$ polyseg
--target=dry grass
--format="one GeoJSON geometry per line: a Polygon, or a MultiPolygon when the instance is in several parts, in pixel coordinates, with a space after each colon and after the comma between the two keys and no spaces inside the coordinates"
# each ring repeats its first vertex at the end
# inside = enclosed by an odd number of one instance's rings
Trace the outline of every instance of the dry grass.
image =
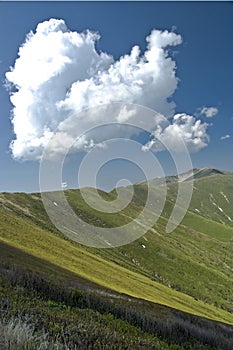
{"type": "Polygon", "coordinates": [[[8,320],[3,318],[0,321],[0,349],[19,350],[52,350],[69,349],[64,346],[58,342],[54,344],[50,343],[46,334],[35,334],[35,330],[33,326],[19,318],[12,319],[8,320]]]}

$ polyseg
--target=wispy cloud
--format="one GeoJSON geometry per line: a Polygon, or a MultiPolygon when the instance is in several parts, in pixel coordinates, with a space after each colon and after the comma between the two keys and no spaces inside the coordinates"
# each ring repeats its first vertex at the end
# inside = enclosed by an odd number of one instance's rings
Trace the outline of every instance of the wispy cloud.
{"type": "Polygon", "coordinates": [[[227,134],[222,136],[221,137],[220,139],[222,140],[225,140],[231,137],[229,134],[227,134]]]}
{"type": "Polygon", "coordinates": [[[211,118],[217,115],[218,113],[218,108],[214,107],[203,107],[199,109],[200,111],[200,115],[205,115],[207,118],[211,118]]]}
{"type": "Polygon", "coordinates": [[[68,184],[67,186],[67,182],[62,182],[61,185],[63,189],[67,188],[68,184]]]}

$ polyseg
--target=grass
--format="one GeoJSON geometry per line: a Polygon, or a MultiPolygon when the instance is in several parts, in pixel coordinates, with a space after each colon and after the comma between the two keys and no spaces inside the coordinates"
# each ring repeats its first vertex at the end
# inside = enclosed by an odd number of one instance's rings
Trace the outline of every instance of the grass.
{"type": "MultiPolygon", "coordinates": [[[[206,302],[226,309],[232,312],[232,292],[233,286],[232,271],[230,267],[233,263],[233,247],[227,243],[221,242],[206,235],[190,229],[184,226],[180,226],[173,234],[166,234],[165,232],[160,236],[156,235],[152,232],[148,232],[145,237],[135,242],[128,246],[121,247],[118,251],[123,260],[130,262],[134,261],[135,265],[140,269],[142,273],[169,286],[206,302]],[[142,249],[142,244],[147,248],[142,249]]],[[[118,256],[112,251],[108,251],[104,253],[112,256],[113,261],[119,261],[118,256]]],[[[158,231],[162,233],[161,226],[158,231]]]]}
{"type": "MultiPolygon", "coordinates": [[[[128,269],[93,253],[84,248],[42,229],[28,221],[3,208],[0,208],[0,214],[2,219],[0,224],[1,236],[1,241],[17,248],[24,252],[50,263],[55,267],[60,267],[87,280],[118,292],[126,294],[179,309],[183,311],[207,317],[212,319],[229,323],[233,323],[232,316],[224,310],[195,299],[190,296],[172,289],[145,276],[139,273],[128,269]]],[[[24,266],[26,259],[21,259],[24,266]]]]}
{"type": "Polygon", "coordinates": [[[117,298],[112,295],[98,295],[94,292],[83,292],[40,274],[35,274],[16,268],[7,268],[1,265],[0,280],[0,306],[2,313],[1,319],[4,329],[8,329],[8,335],[1,338],[6,344],[6,338],[12,344],[16,343],[20,349],[22,344],[24,349],[38,349],[46,344],[48,349],[112,349],[124,350],[149,349],[171,349],[175,350],[182,349],[214,349],[231,350],[233,335],[232,327],[183,313],[179,311],[136,299],[122,298],[117,298]],[[23,337],[19,339],[21,332],[23,337]]]}
{"type": "MultiPolygon", "coordinates": [[[[192,199],[189,209],[197,213],[197,209],[200,216],[210,219],[227,226],[233,226],[232,210],[233,196],[233,173],[225,173],[223,174],[217,174],[209,176],[196,179],[194,183],[194,187],[192,199]],[[229,219],[230,217],[232,221],[229,219]]],[[[169,197],[175,200],[176,194],[177,185],[178,184],[174,183],[169,186],[169,197]]]]}
{"type": "MultiPolygon", "coordinates": [[[[82,246],[62,236],[49,220],[45,211],[39,194],[26,195],[22,193],[10,194],[6,193],[0,194],[0,262],[10,267],[15,266],[37,274],[44,274],[54,281],[62,281],[68,285],[73,283],[78,289],[85,292],[90,291],[105,298],[110,295],[116,299],[136,298],[139,304],[150,302],[154,305],[160,304],[182,312],[233,325],[233,275],[233,228],[229,219],[231,204],[233,200],[233,175],[228,173],[216,174],[207,169],[207,172],[199,172],[194,183],[194,192],[189,211],[178,228],[169,235],[164,230],[173,207],[177,191],[177,183],[175,178],[170,179],[168,186],[168,196],[162,216],[152,229],[139,239],[127,245],[112,249],[95,249],[82,246]]],[[[78,215],[82,216],[83,220],[93,225],[106,227],[119,226],[137,216],[145,202],[148,187],[144,184],[138,184],[132,203],[117,215],[102,213],[88,207],[77,190],[66,191],[67,199],[78,215]]],[[[108,194],[101,193],[102,197],[110,201],[116,197],[114,191],[108,194]]],[[[161,188],[157,188],[155,200],[159,199],[161,188]]],[[[87,190],[92,194],[92,189],[87,190]]],[[[95,327],[99,328],[99,322],[95,327]]],[[[45,309],[48,313],[46,304],[45,309]]]]}
{"type": "Polygon", "coordinates": [[[49,340],[47,335],[45,334],[36,335],[34,326],[29,323],[27,323],[19,318],[12,318],[8,320],[3,318],[0,321],[0,327],[1,331],[0,340],[0,349],[21,350],[27,350],[25,349],[32,350],[32,349],[39,350],[60,350],[64,349],[61,343],[57,342],[58,341],[51,343],[49,340]]]}

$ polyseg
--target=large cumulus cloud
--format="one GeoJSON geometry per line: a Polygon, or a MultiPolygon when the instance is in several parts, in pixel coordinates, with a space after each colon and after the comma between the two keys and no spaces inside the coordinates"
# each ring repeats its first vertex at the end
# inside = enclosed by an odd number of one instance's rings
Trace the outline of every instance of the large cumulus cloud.
{"type": "MultiPolygon", "coordinates": [[[[153,30],[147,38],[147,50],[141,54],[139,46],[134,46],[129,53],[117,60],[110,55],[96,50],[96,43],[100,38],[98,34],[88,31],[80,33],[69,30],[63,20],[51,19],[38,25],[35,32],[30,32],[27,36],[25,42],[20,48],[14,65],[6,75],[7,85],[11,87],[12,121],[15,137],[11,145],[13,156],[18,159],[39,159],[45,146],[58,126],[71,115],[86,108],[117,101],[140,104],[154,109],[168,118],[172,118],[176,104],[170,99],[177,87],[176,67],[175,63],[169,55],[168,47],[179,45],[182,41],[181,36],[172,32],[153,30]]],[[[106,122],[120,122],[121,116],[114,119],[110,115],[106,115],[106,122]]],[[[197,129],[206,130],[200,122],[195,125],[197,129]]],[[[153,134],[156,126],[151,123],[150,129],[153,134]]],[[[92,125],[92,119],[88,120],[88,113],[86,123],[92,125]]],[[[198,147],[204,146],[206,142],[198,143],[198,147]]],[[[172,135],[176,138],[175,126],[172,135]]],[[[96,118],[103,118],[103,116],[96,116],[96,118]]]]}

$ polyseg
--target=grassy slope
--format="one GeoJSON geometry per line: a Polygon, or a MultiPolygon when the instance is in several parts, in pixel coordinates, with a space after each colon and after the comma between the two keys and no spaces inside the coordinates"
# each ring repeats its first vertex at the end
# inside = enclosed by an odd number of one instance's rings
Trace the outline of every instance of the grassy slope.
{"type": "MultiPolygon", "coordinates": [[[[129,262],[133,261],[136,266],[141,269],[141,273],[146,274],[154,279],[194,297],[228,310],[232,313],[232,291],[233,287],[232,268],[233,265],[232,256],[233,247],[226,243],[221,242],[202,233],[189,229],[185,226],[180,226],[172,235],[164,234],[159,236],[150,231],[141,239],[135,242],[130,245],[118,248],[118,255],[114,251],[109,251],[105,252],[106,256],[112,254],[112,259],[118,262],[120,253],[122,258],[129,262]],[[147,248],[143,248],[142,244],[147,248]]],[[[164,226],[160,223],[157,228],[161,235],[164,226]]]]}
{"type": "MultiPolygon", "coordinates": [[[[210,245],[206,252],[213,250],[212,260],[215,261],[216,246],[219,242],[214,245],[214,240],[193,231],[190,235],[185,235],[186,229],[182,227],[172,236],[159,236],[149,231],[146,237],[147,241],[143,241],[147,246],[146,255],[140,244],[141,240],[120,249],[96,251],[79,247],[38,226],[43,226],[50,230],[52,226],[47,221],[42,209],[41,203],[37,195],[29,196],[22,194],[11,195],[1,195],[1,202],[14,209],[14,213],[2,205],[1,212],[1,236],[2,241],[21,249],[22,253],[27,251],[30,255],[38,257],[47,264],[53,264],[52,272],[59,275],[59,267],[64,270],[64,278],[70,278],[69,274],[81,276],[86,281],[91,281],[100,285],[111,288],[117,291],[177,308],[181,310],[215,319],[221,320],[233,324],[232,316],[228,313],[213,306],[185,295],[152,280],[154,276],[160,281],[169,284],[194,296],[199,297],[195,290],[191,292],[184,285],[196,286],[196,291],[201,292],[200,297],[208,293],[208,284],[204,293],[201,288],[211,275],[211,281],[215,281],[225,291],[226,287],[224,282],[227,276],[217,267],[203,266],[201,260],[209,258],[208,252],[198,260],[196,256],[192,254],[194,245],[200,252],[200,243],[204,242],[210,245]],[[35,223],[35,216],[37,220],[37,227],[35,223]],[[100,254],[98,258],[96,253],[100,254]]],[[[217,298],[215,304],[226,309],[228,305],[221,302],[228,298],[228,294],[221,299],[217,298]]],[[[161,233],[163,229],[163,219],[157,228],[161,233]]],[[[20,256],[20,264],[27,264],[27,260],[20,256]]],[[[73,191],[73,195],[77,198],[77,191],[73,191]]],[[[228,283],[228,290],[232,286],[228,283]]],[[[30,268],[35,269],[34,264],[30,268]]]]}
{"type": "MultiPolygon", "coordinates": [[[[1,234],[1,240],[6,243],[18,248],[23,252],[29,253],[33,256],[38,257],[46,262],[54,265],[54,273],[57,267],[59,273],[59,267],[93,282],[112,289],[119,292],[166,305],[188,312],[233,324],[231,315],[224,311],[216,308],[200,301],[196,301],[192,298],[186,295],[173,290],[142,275],[136,272],[131,271],[86,251],[86,249],[78,246],[38,227],[15,215],[11,212],[1,208],[0,213],[2,219],[0,224],[1,234]]],[[[21,258],[21,263],[26,264],[28,260],[21,258]]],[[[31,266],[32,270],[35,267],[31,266]]]]}
{"type": "MultiPolygon", "coordinates": [[[[233,226],[232,210],[233,196],[233,174],[231,173],[215,174],[215,173],[210,176],[204,176],[196,179],[194,183],[194,187],[192,199],[190,206],[190,210],[204,217],[215,221],[221,224],[229,226],[233,226]]],[[[169,196],[174,199],[176,195],[176,184],[174,183],[169,186],[169,196]]]]}
{"type": "MultiPolygon", "coordinates": [[[[205,176],[195,181],[195,188],[199,188],[197,199],[195,191],[193,197],[190,211],[188,211],[181,225],[171,234],[165,234],[166,218],[161,218],[154,228],[158,233],[158,235],[151,231],[147,233],[145,237],[127,246],[118,249],[118,255],[113,251],[106,252],[106,256],[111,254],[113,261],[119,261],[119,253],[123,260],[130,262],[141,268],[141,272],[165,284],[182,291],[194,297],[228,310],[232,312],[233,299],[232,295],[233,285],[233,244],[232,240],[233,236],[233,230],[231,226],[222,224],[201,215],[192,209],[201,198],[200,192],[203,191],[203,201],[205,201],[209,211],[209,217],[214,217],[215,212],[206,200],[209,187],[205,184],[210,180],[212,191],[216,197],[218,192],[225,202],[225,198],[221,193],[228,193],[229,202],[232,203],[231,199],[233,191],[233,178],[232,174],[216,175],[215,173],[207,179],[205,176]],[[146,246],[145,251],[142,247],[142,244],[146,246]]],[[[177,183],[170,183],[168,187],[169,199],[165,206],[163,216],[169,218],[173,206],[177,187],[177,183]]],[[[140,185],[140,198],[135,199],[138,201],[144,196],[144,185],[140,185]]]]}

